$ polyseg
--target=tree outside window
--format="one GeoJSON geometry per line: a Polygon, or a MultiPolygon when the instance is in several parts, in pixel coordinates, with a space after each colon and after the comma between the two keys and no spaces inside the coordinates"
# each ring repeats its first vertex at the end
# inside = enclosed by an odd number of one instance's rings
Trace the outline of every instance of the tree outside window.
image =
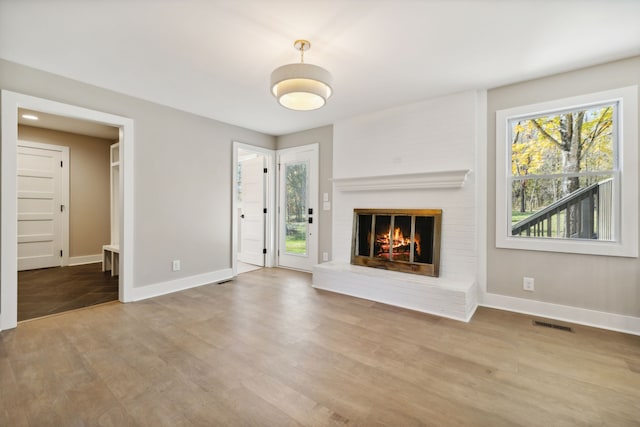
{"type": "Polygon", "coordinates": [[[511,210],[512,236],[555,238],[573,238],[611,240],[614,219],[612,214],[613,188],[617,167],[617,102],[525,117],[511,118],[509,124],[511,147],[511,210]]]}

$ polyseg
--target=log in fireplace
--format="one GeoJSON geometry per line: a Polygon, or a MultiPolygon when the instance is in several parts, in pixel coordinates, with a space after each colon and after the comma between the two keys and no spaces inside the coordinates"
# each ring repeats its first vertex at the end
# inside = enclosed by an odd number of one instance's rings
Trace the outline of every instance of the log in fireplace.
{"type": "Polygon", "coordinates": [[[438,277],[439,271],[441,223],[442,209],[354,209],[354,218],[351,261],[352,264],[438,277]]]}

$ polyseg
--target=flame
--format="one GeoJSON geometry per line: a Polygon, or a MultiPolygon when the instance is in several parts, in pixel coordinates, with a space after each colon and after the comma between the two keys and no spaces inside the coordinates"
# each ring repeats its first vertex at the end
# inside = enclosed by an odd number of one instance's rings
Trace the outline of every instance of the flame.
{"type": "Polygon", "coordinates": [[[408,254],[411,246],[411,237],[405,237],[400,227],[395,227],[392,231],[390,228],[387,232],[378,234],[376,237],[376,242],[379,249],[378,256],[384,257],[388,257],[390,249],[392,254],[408,254]]]}
{"type": "Polygon", "coordinates": [[[394,230],[393,243],[393,248],[396,248],[402,246],[409,245],[410,243],[410,238],[405,238],[400,227],[396,227],[394,230]]]}

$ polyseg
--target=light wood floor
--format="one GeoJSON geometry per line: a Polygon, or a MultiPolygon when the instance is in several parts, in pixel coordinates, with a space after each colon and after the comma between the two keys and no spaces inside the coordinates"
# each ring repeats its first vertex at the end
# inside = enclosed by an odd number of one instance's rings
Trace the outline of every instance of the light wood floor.
{"type": "Polygon", "coordinates": [[[481,308],[468,324],[311,289],[309,274],[275,269],[265,269],[244,274],[227,284],[206,286],[136,303],[113,303],[20,324],[17,329],[0,333],[0,426],[203,426],[226,425],[240,426],[337,425],[360,426],[513,426],[640,425],[640,337],[576,326],[573,333],[533,326],[529,316],[481,308]]]}

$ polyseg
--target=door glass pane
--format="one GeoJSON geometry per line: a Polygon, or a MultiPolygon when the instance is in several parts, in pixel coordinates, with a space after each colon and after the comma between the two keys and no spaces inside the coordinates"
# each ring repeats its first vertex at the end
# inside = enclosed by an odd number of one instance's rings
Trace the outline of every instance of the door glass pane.
{"type": "Polygon", "coordinates": [[[285,165],[285,178],[286,182],[285,195],[286,198],[285,203],[285,252],[289,254],[302,255],[307,255],[307,226],[308,228],[307,218],[307,162],[301,162],[299,163],[291,163],[285,165]]]}

